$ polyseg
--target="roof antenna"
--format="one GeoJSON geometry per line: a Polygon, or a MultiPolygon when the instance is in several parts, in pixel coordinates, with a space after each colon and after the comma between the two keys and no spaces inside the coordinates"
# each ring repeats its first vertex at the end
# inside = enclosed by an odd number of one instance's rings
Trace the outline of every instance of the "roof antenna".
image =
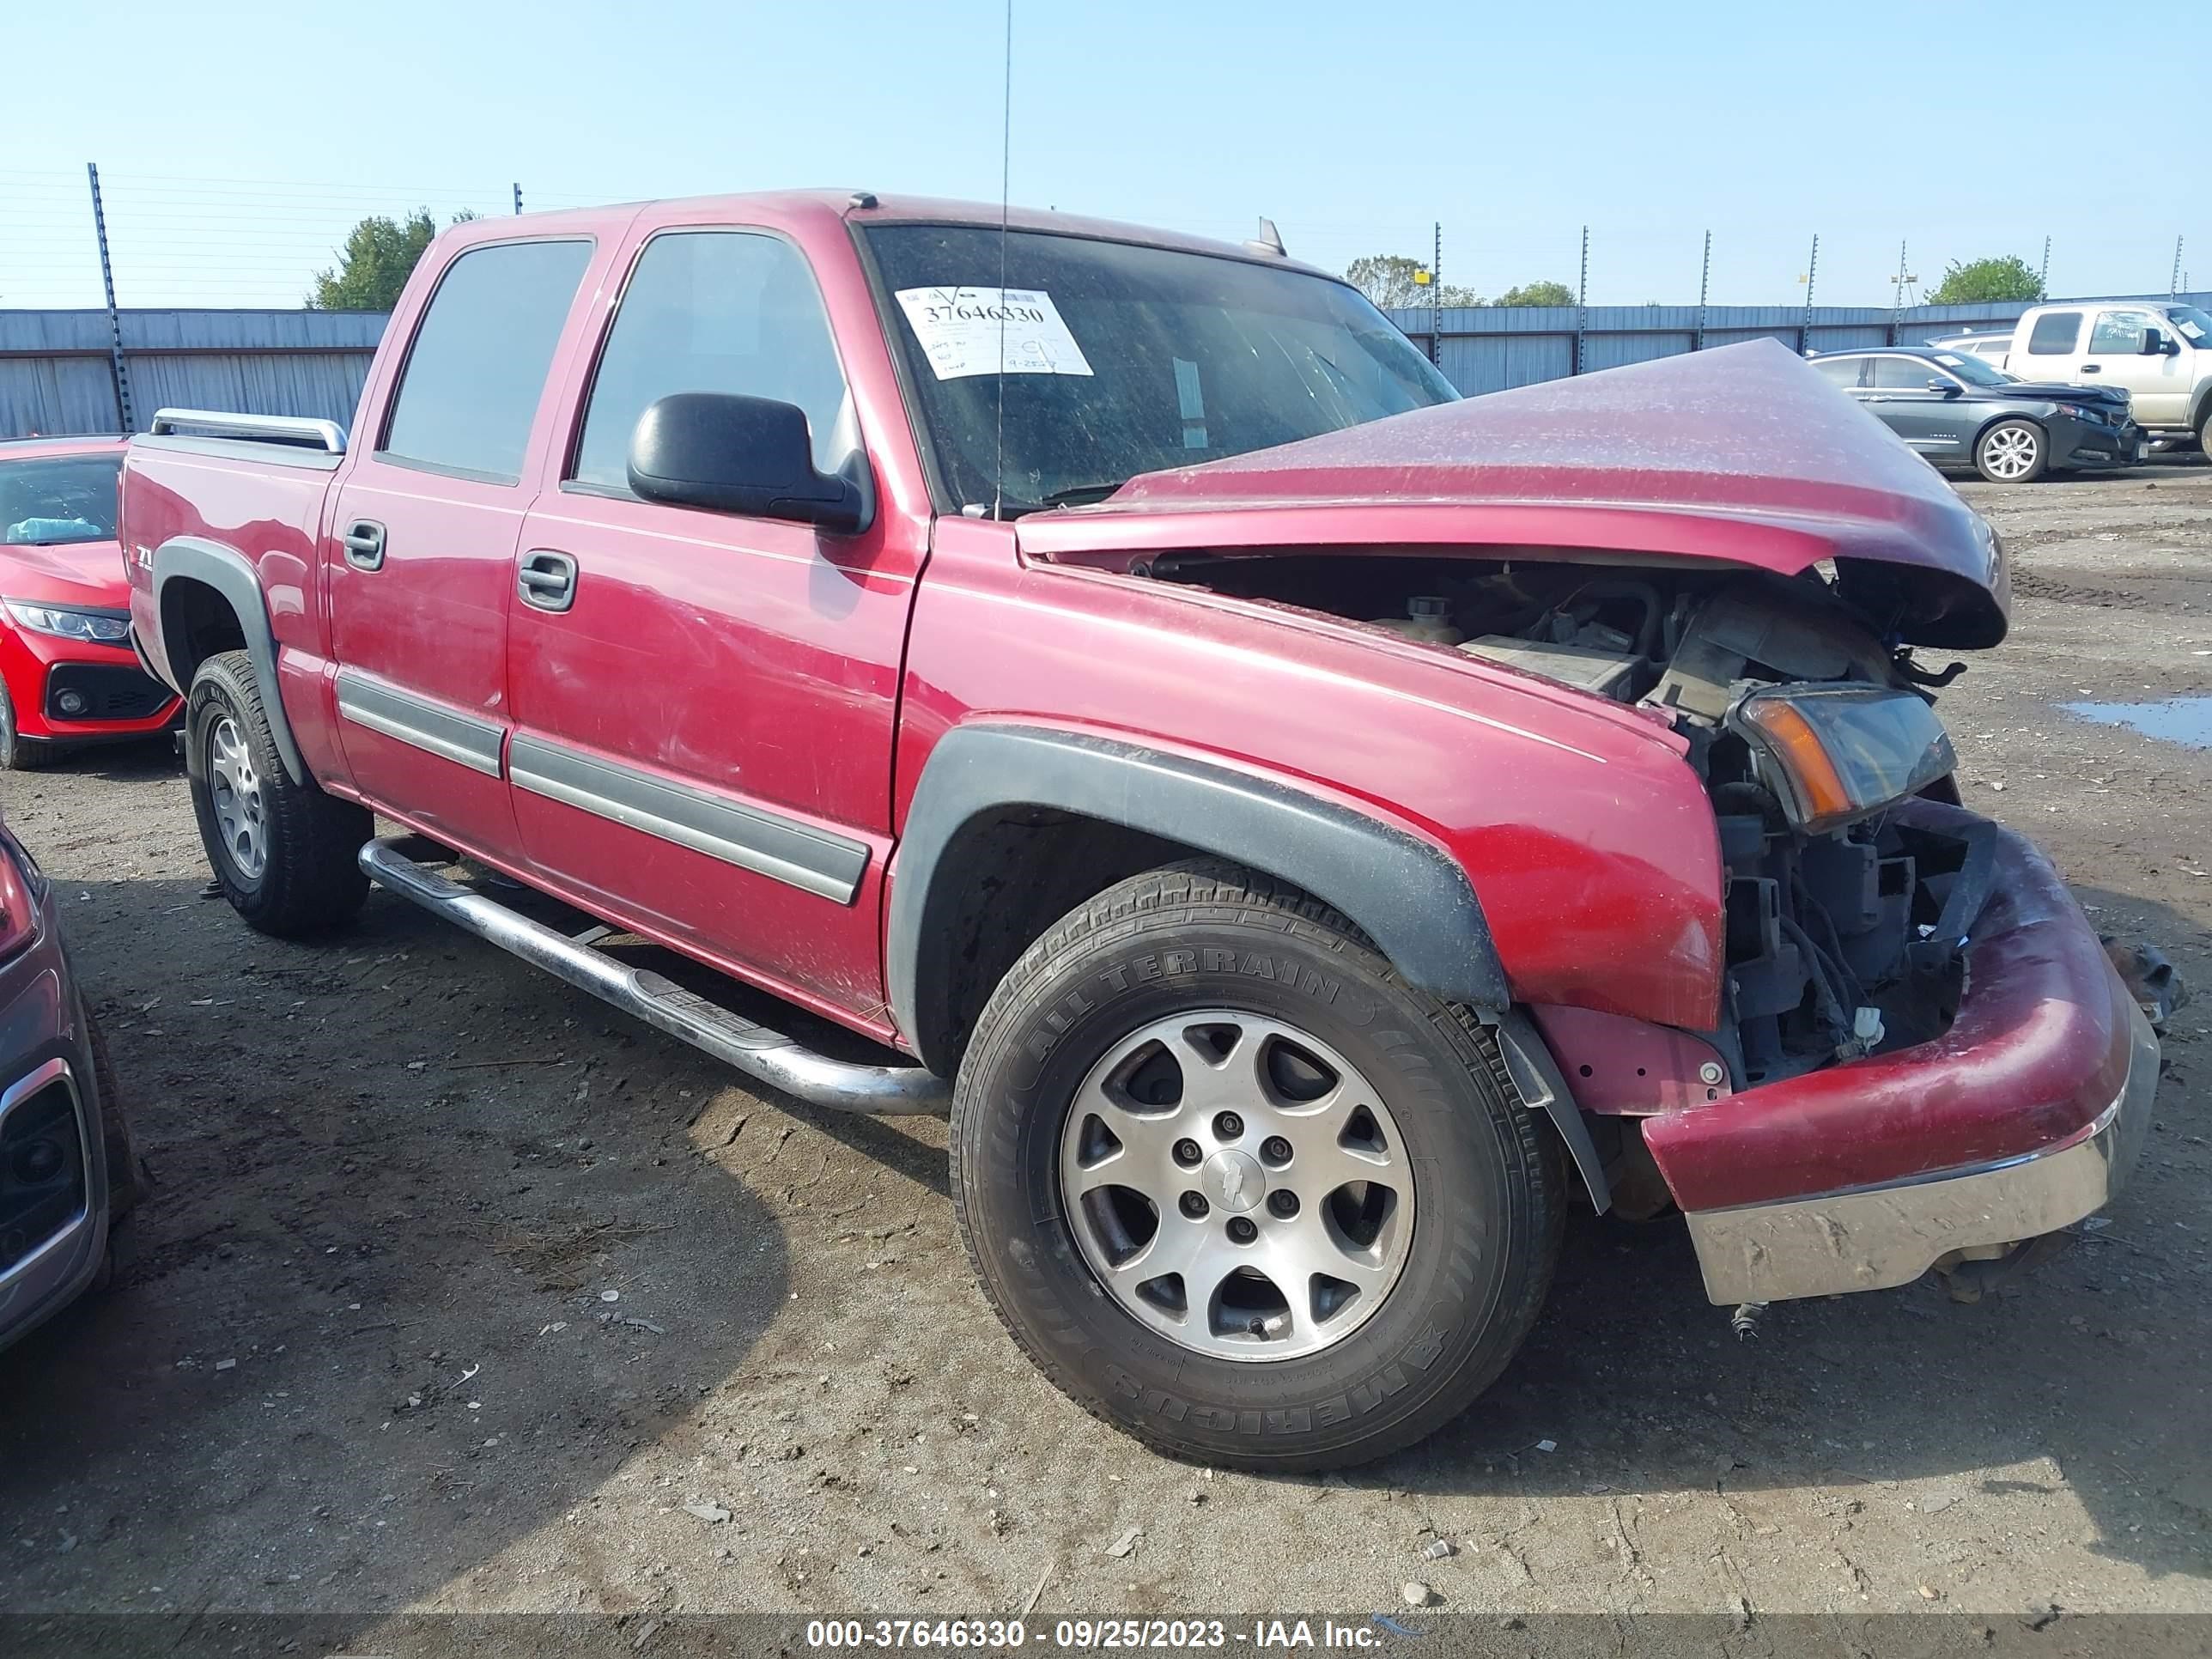
{"type": "Polygon", "coordinates": [[[1009,228],[1012,69],[1012,40],[1014,0],[1006,0],[1002,124],[1002,167],[1000,261],[999,294],[999,357],[995,382],[996,406],[996,443],[992,518],[995,520],[1002,518],[1005,467],[1004,430],[1006,378],[1005,353],[1007,304],[1006,298],[1007,255],[1009,228]]]}
{"type": "Polygon", "coordinates": [[[1273,219],[1263,216],[1259,219],[1259,233],[1255,238],[1247,240],[1243,246],[1254,253],[1276,258],[1287,258],[1287,252],[1273,219]]]}

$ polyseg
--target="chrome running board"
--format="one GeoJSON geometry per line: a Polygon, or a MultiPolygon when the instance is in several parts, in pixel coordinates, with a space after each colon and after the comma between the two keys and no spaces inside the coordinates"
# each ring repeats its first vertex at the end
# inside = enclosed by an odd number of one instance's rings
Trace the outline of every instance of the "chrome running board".
{"type": "Polygon", "coordinates": [[[540,969],[713,1055],[757,1080],[815,1106],[871,1115],[942,1115],[948,1106],[949,1085],[924,1068],[857,1064],[835,1060],[684,989],[660,975],[629,967],[444,877],[407,857],[388,842],[372,840],[358,854],[359,866],[375,883],[540,969]]]}

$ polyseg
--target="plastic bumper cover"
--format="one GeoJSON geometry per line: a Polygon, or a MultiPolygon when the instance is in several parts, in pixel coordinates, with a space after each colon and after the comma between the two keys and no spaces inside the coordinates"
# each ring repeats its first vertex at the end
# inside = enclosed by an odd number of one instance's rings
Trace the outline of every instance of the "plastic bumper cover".
{"type": "Polygon", "coordinates": [[[2010,1243],[2055,1231],[2097,1209],[2117,1188],[2145,1132],[2159,1073],[2159,1047],[2089,923],[2048,860],[2024,838],[1958,809],[1917,799],[1892,809],[1893,818],[1932,832],[1994,834],[1990,890],[1970,929],[1965,995],[1949,1030],[1929,1042],[1839,1064],[1644,1120],[1644,1140],[1689,1222],[1711,1296],[1717,1302],[1767,1301],[1909,1283],[1950,1251],[2010,1243]]]}
{"type": "Polygon", "coordinates": [[[2136,1160],[2148,1127],[2160,1062],[2160,1047],[2142,1014],[2130,1005],[2131,1061],[2122,1092],[2087,1126],[2061,1144],[1980,1167],[1951,1170],[1802,1200],[1690,1213],[1688,1220],[1710,1298],[1723,1305],[1888,1288],[1912,1282],[1952,1251],[2013,1243],[2057,1231],[2097,1211],[2118,1192],[2136,1160]]]}

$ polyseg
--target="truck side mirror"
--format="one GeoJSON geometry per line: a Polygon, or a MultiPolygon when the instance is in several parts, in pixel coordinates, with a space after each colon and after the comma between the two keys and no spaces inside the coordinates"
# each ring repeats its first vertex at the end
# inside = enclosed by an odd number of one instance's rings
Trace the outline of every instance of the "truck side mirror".
{"type": "Polygon", "coordinates": [[[814,465],[807,416],[789,403],[738,394],[683,392],[661,398],[647,408],[633,431],[627,466],[629,486],[641,498],[665,504],[812,524],[832,532],[851,534],[865,528],[871,516],[866,494],[850,477],[822,474],[814,465]]]}
{"type": "Polygon", "coordinates": [[[2171,344],[2160,331],[2154,327],[2146,329],[2139,356],[2168,356],[2171,344]]]}

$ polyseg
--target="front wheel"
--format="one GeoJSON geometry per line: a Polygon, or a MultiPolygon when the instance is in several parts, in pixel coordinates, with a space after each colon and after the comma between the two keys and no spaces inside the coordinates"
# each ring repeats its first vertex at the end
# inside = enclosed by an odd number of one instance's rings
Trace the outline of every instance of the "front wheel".
{"type": "Polygon", "coordinates": [[[373,821],[365,809],[326,794],[311,781],[294,782],[283,768],[251,658],[242,650],[213,655],[200,665],[190,689],[185,720],[187,773],[196,817],[215,878],[234,909],[255,929],[284,938],[324,930],[352,917],[364,901],[368,884],[356,860],[359,849],[372,834],[373,821]]]}
{"type": "Polygon", "coordinates": [[[1992,483],[2021,483],[2033,482],[2043,475],[2048,465],[2048,443],[2044,431],[2033,422],[2024,419],[2008,419],[1996,422],[1978,439],[1973,454],[1977,470],[1984,479],[1992,483]]]}
{"type": "Polygon", "coordinates": [[[0,682],[0,770],[27,771],[46,769],[69,752],[63,744],[24,738],[18,732],[14,707],[4,684],[0,682]]]}
{"type": "Polygon", "coordinates": [[[955,1200],[963,1240],[985,1291],[1018,1343],[1059,1387],[1094,1414],[1172,1455],[1219,1465],[1284,1471],[1345,1466],[1380,1456],[1423,1437],[1457,1414],[1497,1376],[1525,1338],[1547,1289],[1564,1213],[1560,1176],[1544,1131],[1512,1089],[1493,1036],[1468,1015],[1408,988],[1347,921],[1313,899],[1226,865],[1194,862],[1132,878],[1060,921],[1009,973],[982,1013],[961,1069],[951,1116],[955,1200]]]}

